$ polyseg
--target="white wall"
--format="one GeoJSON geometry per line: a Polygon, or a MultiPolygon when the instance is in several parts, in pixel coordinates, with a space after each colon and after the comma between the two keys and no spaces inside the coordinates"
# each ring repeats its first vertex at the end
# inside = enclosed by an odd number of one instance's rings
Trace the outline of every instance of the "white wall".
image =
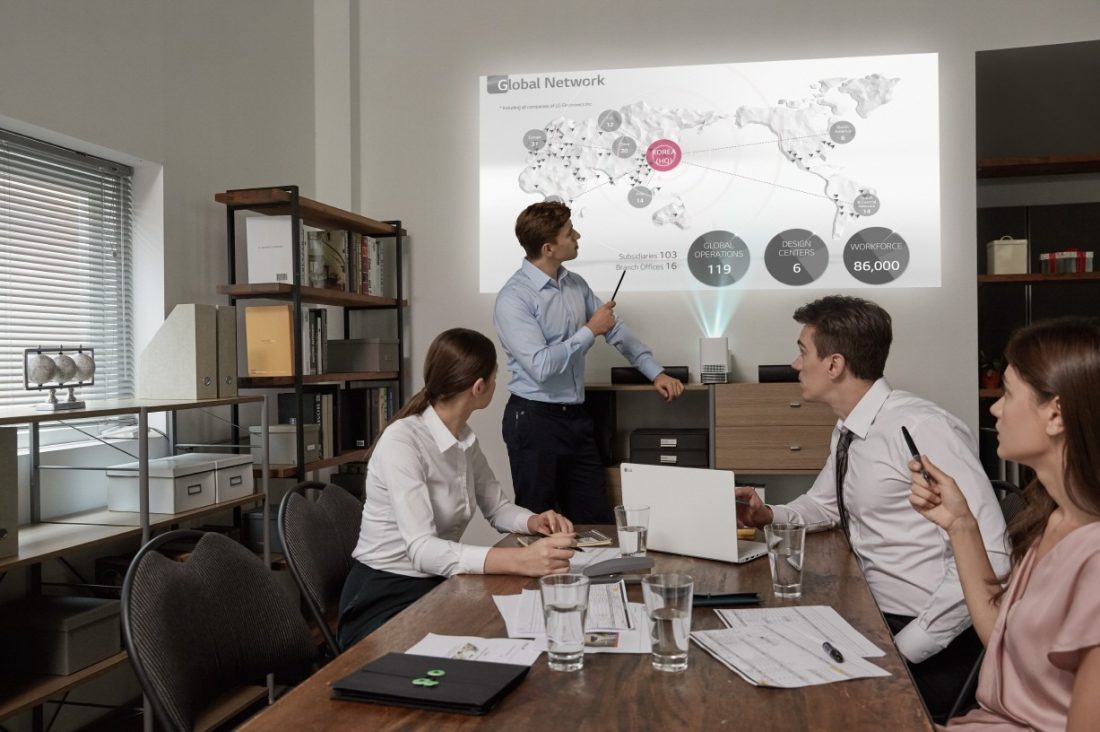
{"type": "MultiPolygon", "coordinates": [[[[442,329],[462,324],[492,334],[492,294],[478,294],[478,76],[493,73],[516,73],[919,52],[940,53],[943,286],[934,290],[895,289],[855,294],[871,295],[894,315],[896,341],[886,374],[896,385],[929,396],[977,427],[976,367],[974,53],[983,49],[1084,40],[1100,26],[1100,5],[1090,0],[1066,0],[1052,13],[1049,5],[1022,0],[974,0],[964,3],[840,0],[825,2],[693,0],[672,4],[657,0],[622,3],[563,0],[551,4],[510,0],[444,3],[427,0],[364,0],[360,7],[361,211],[376,218],[402,218],[411,234],[411,368],[415,387],[428,342],[442,329]]],[[[757,291],[744,298],[728,332],[740,376],[753,381],[756,364],[790,361],[798,328],[789,317],[794,308],[824,291],[757,291]]],[[[697,344],[686,297],[648,293],[645,298],[623,298],[618,310],[665,363],[695,364],[697,344]]],[[[506,485],[509,469],[498,429],[505,395],[474,419],[491,463],[506,485]]],[[[617,353],[601,344],[589,352],[588,379],[606,382],[609,366],[622,363],[617,353]]]]}
{"type": "MultiPolygon", "coordinates": [[[[0,0],[0,115],[24,132],[138,165],[139,188],[135,243],[144,256],[164,262],[137,284],[146,291],[136,307],[157,324],[173,305],[184,302],[225,302],[215,288],[226,280],[225,209],[213,200],[214,193],[228,188],[299,183],[307,195],[314,195],[313,4],[308,0],[0,0]]],[[[86,686],[74,692],[74,698],[108,701],[132,695],[112,673],[105,681],[110,698],[86,686]]],[[[64,711],[56,729],[72,728],[75,712],[64,711]]],[[[48,497],[51,510],[61,510],[62,490],[48,497]]],[[[23,717],[2,722],[11,729],[26,729],[23,717]]],[[[8,577],[7,587],[20,587],[19,577],[8,577]]]]}

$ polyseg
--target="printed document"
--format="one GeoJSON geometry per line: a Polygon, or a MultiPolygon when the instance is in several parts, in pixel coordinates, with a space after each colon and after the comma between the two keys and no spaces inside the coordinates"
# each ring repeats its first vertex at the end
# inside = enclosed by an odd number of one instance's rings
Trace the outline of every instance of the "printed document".
{"type": "Polygon", "coordinates": [[[430,632],[422,640],[406,651],[410,654],[454,659],[487,661],[531,666],[545,649],[545,642],[523,640],[439,635],[430,632]]]}
{"type": "Polygon", "coordinates": [[[781,633],[794,631],[811,638],[819,638],[819,643],[826,640],[843,654],[845,658],[856,656],[865,657],[880,657],[885,653],[872,643],[849,623],[831,606],[797,606],[770,608],[732,609],[720,609],[715,611],[724,624],[735,629],[758,624],[769,626],[781,633]]]}

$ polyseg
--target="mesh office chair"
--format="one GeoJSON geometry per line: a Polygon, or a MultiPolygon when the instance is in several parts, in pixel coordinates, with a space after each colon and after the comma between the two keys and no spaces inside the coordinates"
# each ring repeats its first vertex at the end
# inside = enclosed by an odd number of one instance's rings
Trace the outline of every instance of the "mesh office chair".
{"type": "Polygon", "coordinates": [[[140,683],[153,708],[155,718],[167,729],[180,732],[193,729],[202,712],[227,692],[240,687],[265,684],[269,672],[279,684],[298,682],[311,672],[316,651],[304,619],[260,559],[238,543],[220,534],[185,530],[168,532],[148,542],[136,555],[126,575],[121,592],[121,618],[124,643],[140,683]],[[199,536],[194,551],[185,562],[172,561],[157,551],[164,543],[199,536]]]}
{"type": "MultiPolygon", "coordinates": [[[[976,659],[964,684],[947,716],[947,720],[965,713],[976,706],[976,690],[984,657],[984,648],[976,659]]],[[[1007,481],[995,480],[991,481],[1006,523],[1010,522],[1026,505],[1022,489],[1007,481]]]]}
{"type": "Polygon", "coordinates": [[[359,501],[339,485],[308,481],[299,484],[284,496],[279,508],[278,529],[288,564],[313,619],[321,631],[330,657],[335,657],[340,651],[333,628],[343,586],[353,565],[352,553],[358,541],[363,507],[359,501]],[[319,494],[315,501],[310,501],[309,494],[319,494]]]}

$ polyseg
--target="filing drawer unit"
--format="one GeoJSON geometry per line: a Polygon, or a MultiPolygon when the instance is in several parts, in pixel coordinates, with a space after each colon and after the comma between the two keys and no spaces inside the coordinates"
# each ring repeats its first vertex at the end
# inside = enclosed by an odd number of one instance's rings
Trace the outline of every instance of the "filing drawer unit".
{"type": "Polygon", "coordinates": [[[823,467],[828,455],[831,434],[838,418],[825,404],[807,402],[801,398],[801,386],[797,383],[743,383],[714,386],[715,468],[753,474],[815,474],[823,467]]]}
{"type": "Polygon", "coordinates": [[[642,428],[633,430],[630,434],[630,459],[633,463],[705,468],[709,466],[709,431],[705,429],[678,429],[642,428]]]}

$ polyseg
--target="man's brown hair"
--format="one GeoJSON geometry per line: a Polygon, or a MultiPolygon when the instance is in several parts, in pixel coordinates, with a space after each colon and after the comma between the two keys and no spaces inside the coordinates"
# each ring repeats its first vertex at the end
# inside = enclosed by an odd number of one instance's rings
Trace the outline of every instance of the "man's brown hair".
{"type": "Polygon", "coordinates": [[[526,253],[528,259],[534,261],[540,257],[542,244],[555,240],[558,233],[571,216],[571,209],[562,202],[544,201],[532,204],[522,211],[517,218],[515,228],[516,237],[526,253]]]}
{"type": "Polygon", "coordinates": [[[882,377],[892,340],[891,316],[877,304],[859,298],[843,296],[828,296],[802,306],[794,314],[795,322],[815,328],[814,346],[820,359],[838,353],[844,357],[853,375],[861,379],[872,381],[882,377]]]}

